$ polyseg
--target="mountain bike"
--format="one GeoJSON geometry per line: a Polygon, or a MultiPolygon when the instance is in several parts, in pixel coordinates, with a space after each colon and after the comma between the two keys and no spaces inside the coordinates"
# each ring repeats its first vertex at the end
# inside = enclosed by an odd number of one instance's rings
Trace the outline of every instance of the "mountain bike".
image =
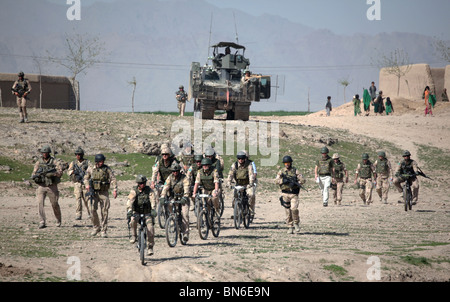
{"type": "Polygon", "coordinates": [[[411,188],[413,179],[415,179],[412,177],[416,175],[404,174],[403,177],[404,178],[406,179],[404,184],[403,187],[403,199],[404,203],[405,211],[412,210],[412,192],[411,188]]]}
{"type": "Polygon", "coordinates": [[[186,231],[182,221],[182,213],[181,211],[182,207],[181,200],[174,198],[166,201],[167,205],[167,209],[170,214],[169,215],[166,221],[165,227],[166,237],[167,242],[170,247],[176,247],[178,236],[182,245],[186,245],[187,241],[184,237],[185,231],[186,231]]]}
{"type": "Polygon", "coordinates": [[[139,226],[138,233],[137,247],[140,255],[141,264],[144,265],[145,263],[144,254],[145,256],[145,250],[147,247],[147,226],[146,221],[145,214],[135,214],[134,217],[138,222],[139,226]]]}
{"type": "Polygon", "coordinates": [[[206,240],[208,236],[210,229],[214,237],[218,237],[220,232],[220,214],[216,212],[216,211],[213,205],[212,199],[212,195],[206,194],[198,194],[198,202],[199,202],[198,206],[200,210],[197,217],[197,228],[201,239],[206,240]]]}
{"type": "Polygon", "coordinates": [[[250,208],[248,197],[246,190],[246,186],[234,186],[234,214],[233,216],[235,228],[239,229],[242,222],[243,222],[245,228],[249,228],[250,224],[253,219],[250,208]]]}

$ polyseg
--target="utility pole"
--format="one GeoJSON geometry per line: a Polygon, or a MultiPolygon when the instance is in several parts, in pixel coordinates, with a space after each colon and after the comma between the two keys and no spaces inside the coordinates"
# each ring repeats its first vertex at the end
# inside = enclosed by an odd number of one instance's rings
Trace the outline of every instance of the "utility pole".
{"type": "Polygon", "coordinates": [[[308,87],[308,114],[310,111],[310,87],[308,87]]]}

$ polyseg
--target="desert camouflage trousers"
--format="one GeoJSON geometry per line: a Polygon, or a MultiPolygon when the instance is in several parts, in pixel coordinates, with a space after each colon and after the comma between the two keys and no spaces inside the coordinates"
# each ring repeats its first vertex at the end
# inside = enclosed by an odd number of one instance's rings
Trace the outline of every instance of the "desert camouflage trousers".
{"type": "Polygon", "coordinates": [[[376,181],[376,191],[381,200],[385,203],[387,203],[389,189],[390,187],[389,178],[388,176],[378,175],[376,181]]]}
{"type": "Polygon", "coordinates": [[[343,180],[341,180],[337,179],[335,183],[336,185],[336,189],[333,189],[333,187],[331,187],[332,189],[332,195],[334,203],[335,204],[339,204],[340,206],[342,199],[342,195],[344,184],[343,180]]]}
{"type": "Polygon", "coordinates": [[[78,219],[82,217],[82,213],[83,203],[87,211],[89,218],[90,216],[90,209],[88,205],[88,199],[85,195],[85,187],[82,183],[77,182],[75,183],[74,184],[74,193],[76,201],[76,218],[78,219]]]}
{"type": "Polygon", "coordinates": [[[295,223],[296,224],[299,224],[300,222],[299,212],[298,208],[299,204],[299,198],[297,194],[282,193],[282,198],[285,203],[290,203],[290,208],[285,208],[286,219],[285,219],[287,227],[293,227],[295,223]]]}
{"type": "MultiPolygon", "coordinates": [[[[155,243],[154,239],[155,235],[154,224],[155,224],[154,219],[150,214],[146,214],[145,217],[146,221],[147,233],[148,246],[149,248],[153,248],[155,243]]],[[[130,227],[133,231],[133,235],[136,239],[137,235],[137,219],[133,216],[132,215],[130,222],[130,227]]]]}
{"type": "Polygon", "coordinates": [[[107,232],[107,227],[109,211],[110,206],[109,191],[99,191],[94,194],[93,198],[93,202],[91,211],[91,217],[93,225],[94,230],[103,232],[107,232]],[[97,211],[100,206],[101,220],[100,222],[99,216],[97,211]]]}
{"type": "Polygon", "coordinates": [[[58,223],[61,223],[61,212],[60,207],[58,201],[59,197],[59,193],[58,188],[56,184],[53,184],[47,187],[45,186],[38,186],[36,193],[36,197],[38,205],[40,220],[40,224],[46,225],[46,218],[44,206],[44,199],[48,196],[56,219],[58,223]]]}
{"type": "Polygon", "coordinates": [[[372,193],[373,187],[372,180],[371,178],[365,179],[361,179],[360,177],[359,182],[359,187],[360,187],[359,191],[359,195],[365,204],[368,203],[368,204],[372,203],[372,193]]]}

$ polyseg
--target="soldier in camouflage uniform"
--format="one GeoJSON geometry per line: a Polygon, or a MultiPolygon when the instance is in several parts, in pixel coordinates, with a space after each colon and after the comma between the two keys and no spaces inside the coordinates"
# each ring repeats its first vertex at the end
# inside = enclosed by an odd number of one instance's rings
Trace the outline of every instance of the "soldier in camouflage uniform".
{"type": "MultiPolygon", "coordinates": [[[[213,167],[211,159],[207,158],[203,158],[201,163],[202,167],[198,172],[196,177],[192,197],[193,195],[194,199],[200,185],[203,187],[203,193],[206,194],[212,195],[212,202],[216,212],[220,214],[219,207],[219,194],[221,194],[219,184],[219,176],[217,170],[213,167]]],[[[208,205],[209,208],[209,202],[208,205]]]]}
{"type": "Polygon", "coordinates": [[[356,171],[356,175],[354,183],[356,184],[359,177],[359,195],[365,204],[369,204],[372,203],[372,194],[373,186],[372,182],[374,177],[376,180],[376,174],[373,165],[369,159],[369,155],[365,152],[362,156],[362,162],[358,164],[356,171]]]}
{"type": "Polygon", "coordinates": [[[177,107],[179,110],[180,116],[184,116],[185,109],[186,103],[188,96],[186,92],[184,90],[184,86],[180,84],[179,89],[175,94],[176,94],[177,103],[178,101],[177,107]]]}
{"type": "Polygon", "coordinates": [[[348,172],[344,163],[341,161],[338,153],[334,153],[332,157],[332,158],[334,162],[332,172],[332,184],[331,188],[332,188],[334,203],[335,204],[341,205],[343,188],[344,186],[344,180],[346,184],[347,182],[348,184],[348,172]],[[333,187],[336,186],[335,188],[333,187]]]}
{"type": "Polygon", "coordinates": [[[190,184],[189,179],[186,175],[181,173],[181,167],[179,163],[173,161],[171,168],[172,174],[168,176],[166,180],[163,188],[161,193],[160,202],[164,202],[167,197],[171,200],[176,198],[181,201],[181,206],[182,222],[184,229],[185,233],[183,234],[184,240],[187,242],[189,238],[189,212],[190,202],[189,198],[190,194],[190,184]]]}
{"type": "MultiPolygon", "coordinates": [[[[232,181],[234,180],[238,186],[246,186],[247,188],[246,192],[248,197],[251,213],[252,219],[255,214],[255,173],[253,168],[252,161],[249,160],[245,151],[241,151],[237,153],[237,161],[232,164],[228,175],[227,184],[228,188],[230,186],[232,181]]],[[[232,206],[234,209],[234,198],[232,206]]]]}
{"type": "Polygon", "coordinates": [[[95,157],[95,166],[89,166],[84,177],[84,182],[87,192],[93,190],[94,193],[93,198],[93,204],[91,204],[91,214],[93,226],[92,236],[94,236],[101,231],[101,236],[105,238],[107,237],[107,228],[109,209],[110,207],[109,190],[112,186],[113,190],[113,197],[117,198],[118,191],[116,178],[111,168],[104,164],[106,157],[102,154],[97,154],[95,157]],[[99,217],[97,212],[99,204],[100,206],[102,219],[100,223],[99,217]]]}
{"type": "Polygon", "coordinates": [[[127,207],[127,216],[130,220],[130,226],[133,231],[133,236],[129,242],[134,244],[137,240],[137,227],[138,219],[136,215],[144,214],[145,216],[147,229],[148,247],[147,255],[153,255],[154,239],[155,232],[154,231],[155,218],[157,214],[156,211],[156,200],[154,192],[150,187],[146,185],[147,181],[146,177],[142,175],[138,175],[136,178],[137,187],[132,188],[128,196],[127,207]]]}
{"type": "Polygon", "coordinates": [[[199,170],[202,169],[201,162],[203,158],[203,155],[194,155],[194,158],[193,163],[187,170],[186,175],[189,181],[190,195],[191,201],[194,206],[189,209],[194,210],[195,204],[195,199],[192,195],[193,189],[195,183],[195,179],[199,170]]]}
{"type": "Polygon", "coordinates": [[[154,189],[158,200],[162,189],[162,187],[155,190],[156,183],[162,184],[166,181],[167,177],[172,173],[171,168],[173,162],[178,162],[170,148],[166,145],[161,146],[161,158],[157,159],[157,160],[153,168],[151,182],[150,188],[151,187],[153,191],[154,189]]]}
{"type": "Polygon", "coordinates": [[[61,210],[58,201],[59,197],[59,193],[57,185],[60,181],[63,171],[62,167],[59,161],[55,160],[55,158],[51,156],[51,148],[48,146],[43,146],[40,150],[42,157],[35,164],[32,174],[32,178],[38,186],[36,192],[36,196],[38,204],[40,217],[39,228],[46,228],[46,217],[44,207],[44,201],[46,196],[48,196],[55,216],[57,221],[57,227],[61,226],[61,210]]]}
{"type": "Polygon", "coordinates": [[[205,155],[204,153],[205,158],[207,158],[211,159],[212,163],[214,169],[216,169],[219,175],[219,178],[223,179],[224,161],[222,157],[218,154],[215,152],[214,148],[210,146],[205,151],[205,155]]]}
{"type": "Polygon", "coordinates": [[[84,177],[86,171],[90,164],[89,160],[84,158],[84,150],[79,146],[75,151],[76,160],[72,161],[69,165],[68,171],[67,173],[74,185],[74,193],[76,201],[76,220],[81,220],[82,214],[83,202],[88,214],[88,218],[90,218],[90,210],[88,206],[88,202],[87,198],[85,194],[84,177]]]}
{"type": "Polygon", "coordinates": [[[329,151],[327,147],[322,147],[321,150],[322,157],[316,162],[315,171],[315,175],[316,183],[318,183],[322,193],[323,205],[324,207],[328,206],[329,194],[329,189],[331,185],[331,176],[332,172],[333,162],[330,156],[328,156],[329,151]]]}
{"type": "Polygon", "coordinates": [[[378,159],[375,161],[374,166],[377,177],[376,180],[376,191],[380,198],[380,200],[387,204],[388,195],[390,184],[393,180],[393,172],[390,161],[386,157],[386,153],[383,151],[378,151],[378,159]]]}
{"type": "Polygon", "coordinates": [[[298,207],[299,205],[299,197],[300,188],[299,184],[301,185],[305,183],[305,180],[300,172],[294,167],[292,165],[293,159],[289,156],[284,156],[282,161],[283,161],[285,167],[278,172],[275,180],[276,184],[280,185],[281,190],[282,194],[280,200],[285,208],[286,218],[286,223],[288,227],[288,234],[294,234],[294,227],[296,233],[300,233],[300,220],[298,207]],[[291,181],[294,180],[295,182],[291,181]]]}
{"type": "MultiPolygon", "coordinates": [[[[395,178],[393,182],[394,185],[397,189],[399,193],[403,193],[403,189],[401,185],[406,180],[405,175],[412,175],[412,183],[411,187],[412,193],[412,199],[413,205],[417,204],[418,200],[419,188],[419,180],[417,176],[419,168],[416,161],[415,161],[410,158],[411,154],[408,150],[405,150],[403,154],[403,159],[398,165],[397,169],[395,173],[395,178]]],[[[403,201],[399,200],[399,202],[400,203],[403,201]]]]}
{"type": "Polygon", "coordinates": [[[24,74],[22,71],[18,73],[18,80],[15,81],[12,87],[12,92],[16,97],[17,107],[18,105],[20,118],[20,123],[27,122],[28,120],[27,112],[26,108],[28,97],[31,91],[31,86],[28,80],[24,78],[24,74]]]}

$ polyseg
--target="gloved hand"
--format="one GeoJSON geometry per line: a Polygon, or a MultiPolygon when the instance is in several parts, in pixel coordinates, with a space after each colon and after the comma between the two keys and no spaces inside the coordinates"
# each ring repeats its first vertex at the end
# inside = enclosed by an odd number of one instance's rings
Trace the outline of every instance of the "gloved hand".
{"type": "Polygon", "coordinates": [[[154,219],[157,215],[157,213],[155,209],[152,209],[150,214],[154,219]]]}

